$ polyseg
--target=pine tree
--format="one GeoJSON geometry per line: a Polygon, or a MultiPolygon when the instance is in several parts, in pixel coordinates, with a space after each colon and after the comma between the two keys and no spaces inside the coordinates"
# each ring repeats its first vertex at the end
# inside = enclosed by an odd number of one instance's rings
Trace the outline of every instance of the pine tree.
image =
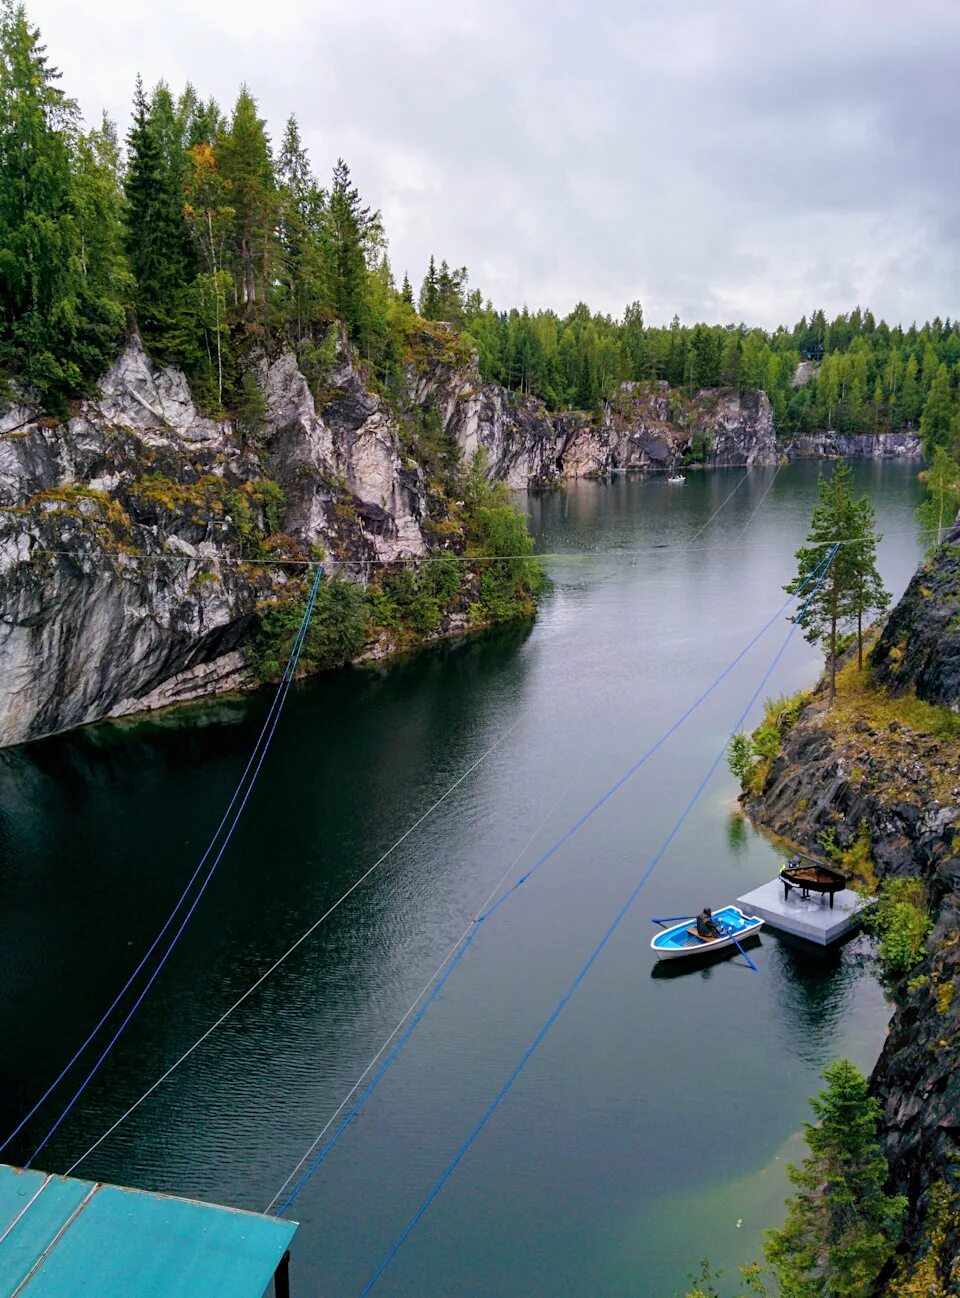
{"type": "Polygon", "coordinates": [[[932,460],[936,446],[950,451],[953,441],[954,405],[949,373],[946,364],[940,364],[932,381],[920,422],[920,432],[924,456],[928,462],[932,460]]]}
{"type": "Polygon", "coordinates": [[[863,538],[846,547],[852,567],[851,611],[857,622],[858,666],[863,669],[863,620],[872,613],[881,613],[889,606],[890,594],[885,588],[876,565],[876,547],[881,538],[876,532],[876,523],[874,507],[869,497],[865,495],[855,502],[852,536],[863,538]]]}
{"type": "Polygon", "coordinates": [[[783,1229],[767,1232],[766,1256],[775,1272],[783,1298],[870,1298],[882,1269],[895,1252],[907,1203],[905,1196],[890,1196],[883,1192],[889,1169],[876,1135],[882,1108],[869,1093],[867,1080],[852,1063],[841,1058],[823,1071],[827,1086],[810,1102],[818,1124],[805,1123],[806,1141],[810,1152],[799,1167],[788,1166],[788,1175],[798,1194],[787,1201],[788,1213],[783,1229]]]}
{"type": "Polygon", "coordinates": [[[795,619],[804,630],[807,642],[824,645],[830,665],[830,700],[836,697],[837,629],[854,614],[854,591],[857,583],[856,568],[850,546],[845,543],[851,536],[856,536],[859,524],[852,489],[852,474],[848,465],[841,461],[829,479],[820,474],[818,503],[814,507],[807,545],[797,551],[798,567],[797,577],[784,589],[792,593],[800,593],[803,604],[795,619]],[[826,572],[819,572],[832,545],[842,542],[826,572]]]}
{"type": "MultiPolygon", "coordinates": [[[[51,408],[61,409],[66,398],[83,392],[107,364],[119,340],[122,313],[109,272],[99,278],[88,257],[85,267],[82,234],[97,225],[90,187],[76,181],[71,145],[76,135],[77,108],[56,85],[59,75],[48,63],[37,30],[29,25],[23,7],[6,0],[0,9],[0,278],[0,367],[19,380],[29,395],[51,408]]],[[[109,241],[110,231],[100,223],[96,237],[109,241]]]]}
{"type": "Polygon", "coordinates": [[[401,291],[401,298],[404,303],[412,308],[414,305],[414,300],[412,288],[407,274],[405,271],[403,279],[401,291]]]}
{"type": "Polygon", "coordinates": [[[127,253],[135,281],[135,301],[138,324],[146,347],[156,358],[194,368],[200,357],[197,323],[188,291],[198,268],[183,210],[183,164],[171,153],[163,98],[160,103],[160,121],[154,119],[138,77],[135,91],[133,121],[128,137],[128,165],[125,180],[127,253]]]}

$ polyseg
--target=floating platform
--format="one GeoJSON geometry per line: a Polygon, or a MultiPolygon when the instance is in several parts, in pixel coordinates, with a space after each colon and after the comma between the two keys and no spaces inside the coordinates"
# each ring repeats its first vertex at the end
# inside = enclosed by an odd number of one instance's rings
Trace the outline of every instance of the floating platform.
{"type": "Polygon", "coordinates": [[[297,1223],[217,1205],[0,1165],[0,1298],[182,1298],[261,1298],[272,1279],[278,1298],[289,1298],[288,1251],[297,1223]]]}
{"type": "Polygon", "coordinates": [[[759,916],[769,925],[791,934],[825,946],[840,939],[858,926],[862,911],[873,899],[864,897],[848,888],[835,892],[832,910],[824,893],[803,898],[798,888],[792,888],[785,900],[783,882],[777,878],[736,899],[745,913],[759,916]]]}

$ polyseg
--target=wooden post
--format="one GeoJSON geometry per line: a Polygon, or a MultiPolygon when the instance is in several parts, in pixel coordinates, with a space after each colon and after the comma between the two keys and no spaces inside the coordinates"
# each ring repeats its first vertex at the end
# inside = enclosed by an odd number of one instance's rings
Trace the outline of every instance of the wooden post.
{"type": "Polygon", "coordinates": [[[275,1298],[290,1298],[289,1271],[290,1252],[288,1249],[283,1256],[274,1276],[274,1282],[275,1298]]]}

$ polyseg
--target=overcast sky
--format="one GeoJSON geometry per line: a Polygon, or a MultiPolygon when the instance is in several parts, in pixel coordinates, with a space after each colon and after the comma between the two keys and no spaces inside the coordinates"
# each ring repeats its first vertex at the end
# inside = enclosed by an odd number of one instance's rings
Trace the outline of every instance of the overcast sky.
{"type": "Polygon", "coordinates": [[[861,303],[893,322],[960,314],[960,168],[960,2],[953,0],[514,0],[137,0],[26,0],[64,82],[92,124],[105,108],[125,129],[135,75],[179,88],[188,80],[229,107],[241,82],[249,84],[277,142],[289,112],[296,112],[316,171],[324,180],[339,154],[346,158],[365,200],[383,211],[394,270],[419,285],[430,253],[469,267],[471,281],[499,306],[571,308],[579,300],[614,314],[638,297],[651,324],[679,314],[683,321],[790,323],[819,304],[832,314],[861,303]]]}

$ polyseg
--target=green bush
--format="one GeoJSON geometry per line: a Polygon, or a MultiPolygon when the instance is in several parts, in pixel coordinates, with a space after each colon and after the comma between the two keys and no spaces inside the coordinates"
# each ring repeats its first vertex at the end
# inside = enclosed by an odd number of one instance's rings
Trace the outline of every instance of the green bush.
{"type": "Polygon", "coordinates": [[[750,741],[743,731],[737,731],[732,738],[727,753],[727,761],[730,771],[738,780],[741,786],[746,786],[753,768],[754,760],[750,741]]]}
{"type": "MultiPolygon", "coordinates": [[[[369,634],[370,622],[370,604],[365,587],[335,577],[324,581],[320,586],[300,660],[300,669],[316,671],[338,667],[350,662],[361,650],[369,634]]],[[[251,659],[260,678],[265,681],[279,678],[288,660],[305,608],[305,596],[277,607],[262,615],[259,631],[251,651],[251,659]]]]}
{"type": "Polygon", "coordinates": [[[932,924],[927,908],[925,890],[922,881],[916,878],[891,879],[881,886],[877,904],[867,919],[867,925],[877,939],[877,949],[884,975],[891,979],[899,978],[909,972],[921,959],[932,924]]]}

